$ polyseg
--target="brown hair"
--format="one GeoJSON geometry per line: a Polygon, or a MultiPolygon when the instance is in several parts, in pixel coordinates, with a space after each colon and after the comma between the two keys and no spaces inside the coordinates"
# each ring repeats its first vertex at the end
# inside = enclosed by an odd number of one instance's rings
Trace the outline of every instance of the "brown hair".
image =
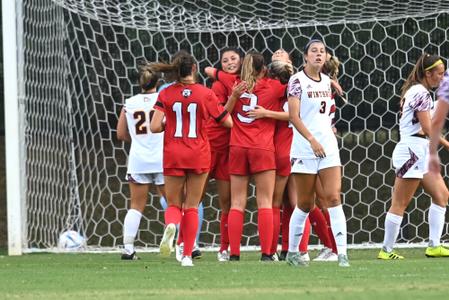
{"type": "Polygon", "coordinates": [[[321,72],[328,75],[331,79],[336,80],[338,76],[339,72],[339,68],[340,64],[341,64],[339,60],[336,56],[330,55],[330,59],[326,61],[321,72]]]}
{"type": "Polygon", "coordinates": [[[161,73],[155,71],[151,69],[150,64],[146,64],[139,67],[139,84],[142,90],[143,91],[147,91],[152,89],[156,87],[158,83],[161,78],[161,73]]]}
{"type": "Polygon", "coordinates": [[[261,74],[264,70],[265,65],[263,55],[259,53],[253,52],[249,52],[244,58],[241,69],[241,80],[247,82],[248,91],[251,92],[255,86],[257,78],[257,76],[261,74]]]}
{"type": "Polygon", "coordinates": [[[289,80],[294,71],[292,64],[287,62],[276,60],[275,59],[268,67],[268,76],[272,78],[277,78],[282,84],[286,84],[289,80]]]}
{"type": "Polygon", "coordinates": [[[167,78],[170,78],[170,81],[181,81],[182,78],[192,75],[192,67],[197,64],[195,60],[186,50],[181,50],[174,55],[170,64],[158,62],[159,63],[151,63],[149,66],[153,72],[161,72],[165,73],[167,78]]]}

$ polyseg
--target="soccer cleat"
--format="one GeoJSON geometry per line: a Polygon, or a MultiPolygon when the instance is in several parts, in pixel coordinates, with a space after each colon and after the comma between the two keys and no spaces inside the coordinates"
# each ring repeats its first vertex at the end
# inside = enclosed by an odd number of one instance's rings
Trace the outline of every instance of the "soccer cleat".
{"type": "Polygon", "coordinates": [[[166,226],[160,245],[160,253],[161,255],[166,257],[170,256],[173,246],[173,242],[176,232],[176,228],[175,224],[171,223],[166,226]]]}
{"type": "Polygon", "coordinates": [[[272,260],[276,262],[280,261],[279,260],[279,256],[277,252],[275,252],[275,253],[270,256],[272,256],[272,260]]]}
{"type": "Polygon", "coordinates": [[[333,252],[332,251],[330,248],[324,247],[319,251],[319,252],[317,256],[313,261],[324,261],[327,255],[330,255],[328,254],[333,252]]]}
{"type": "Polygon", "coordinates": [[[288,252],[286,257],[286,261],[289,265],[297,267],[304,266],[308,266],[309,264],[309,262],[303,259],[305,258],[298,252],[288,252]]]}
{"type": "Polygon", "coordinates": [[[141,259],[137,256],[135,251],[130,254],[125,252],[126,253],[122,253],[121,258],[123,260],[137,260],[141,259]]]}
{"type": "Polygon", "coordinates": [[[192,252],[192,258],[195,259],[200,259],[202,256],[202,254],[199,248],[195,242],[194,248],[192,252]]]}
{"type": "Polygon", "coordinates": [[[449,249],[445,248],[444,246],[440,245],[441,246],[431,247],[427,247],[425,251],[426,258],[427,257],[433,258],[442,257],[449,257],[449,249]]]}
{"type": "Polygon", "coordinates": [[[240,256],[238,255],[230,255],[229,260],[230,261],[240,261],[240,256]]]}
{"type": "Polygon", "coordinates": [[[184,267],[193,267],[194,265],[192,259],[192,257],[188,256],[183,256],[181,262],[181,266],[184,267]]]}
{"type": "Polygon", "coordinates": [[[272,255],[270,254],[266,254],[262,253],[260,260],[262,262],[273,262],[274,260],[272,255]]]}
{"type": "Polygon", "coordinates": [[[178,244],[175,245],[175,249],[176,259],[179,263],[180,262],[182,261],[183,254],[183,250],[184,246],[182,242],[181,244],[178,245],[178,244]]]}
{"type": "Polygon", "coordinates": [[[340,254],[338,256],[338,266],[341,267],[350,267],[349,261],[347,255],[341,254],[340,254]]]}
{"type": "Polygon", "coordinates": [[[379,253],[377,258],[379,259],[386,260],[399,260],[404,259],[404,257],[392,251],[393,252],[387,252],[382,249],[381,249],[379,253]]]}
{"type": "Polygon", "coordinates": [[[303,261],[310,262],[310,257],[308,253],[309,252],[300,252],[301,257],[303,261]]]}
{"type": "Polygon", "coordinates": [[[217,260],[220,262],[225,262],[229,261],[229,255],[227,251],[225,250],[221,251],[223,252],[218,252],[217,255],[217,260]]]}
{"type": "Polygon", "coordinates": [[[288,252],[289,251],[282,250],[278,256],[279,257],[279,261],[284,261],[286,260],[286,256],[288,252]]]}

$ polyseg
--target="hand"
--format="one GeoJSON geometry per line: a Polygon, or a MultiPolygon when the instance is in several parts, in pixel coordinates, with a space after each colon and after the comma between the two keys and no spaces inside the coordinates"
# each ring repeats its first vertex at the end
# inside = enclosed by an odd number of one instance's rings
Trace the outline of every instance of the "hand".
{"type": "Polygon", "coordinates": [[[247,116],[254,119],[258,119],[266,117],[267,110],[261,106],[259,105],[257,105],[253,108],[255,109],[250,110],[247,114],[247,116]]]}
{"type": "Polygon", "coordinates": [[[313,151],[316,157],[322,158],[326,157],[326,155],[324,149],[321,144],[317,141],[316,140],[316,139],[312,137],[313,138],[309,141],[313,151]]]}
{"type": "Polygon", "coordinates": [[[338,82],[337,80],[331,80],[331,87],[336,91],[337,95],[342,96],[343,96],[344,91],[343,90],[341,86],[338,82]]]}
{"type": "Polygon", "coordinates": [[[428,163],[429,172],[436,174],[441,172],[441,168],[440,161],[438,154],[430,154],[429,157],[429,165],[428,163]]]}
{"type": "Polygon", "coordinates": [[[240,98],[240,97],[247,88],[247,83],[244,81],[242,81],[238,83],[234,83],[232,90],[232,92],[231,97],[235,97],[236,99],[240,98]]]}

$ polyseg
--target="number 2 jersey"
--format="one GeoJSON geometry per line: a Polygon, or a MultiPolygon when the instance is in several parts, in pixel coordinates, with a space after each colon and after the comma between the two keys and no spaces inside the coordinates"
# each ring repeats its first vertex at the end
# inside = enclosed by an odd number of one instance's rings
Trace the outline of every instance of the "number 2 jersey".
{"type": "Polygon", "coordinates": [[[124,108],[126,116],[127,124],[129,133],[132,139],[128,160],[128,174],[138,174],[163,173],[162,165],[163,155],[163,133],[151,133],[150,128],[150,121],[158,95],[156,92],[152,94],[139,94],[125,100],[124,108]]]}
{"type": "Polygon", "coordinates": [[[221,123],[228,116],[228,112],[220,105],[216,96],[211,90],[199,84],[186,84],[176,83],[160,92],[155,108],[161,111],[165,114],[166,120],[164,139],[164,157],[163,164],[164,168],[195,169],[205,169],[210,167],[210,162],[211,156],[209,143],[206,130],[206,125],[209,118],[214,118],[217,123],[221,123]]]}
{"type": "MultiPolygon", "coordinates": [[[[332,129],[332,121],[335,110],[335,101],[332,97],[331,84],[330,78],[326,75],[321,73],[320,76],[321,80],[317,81],[308,77],[304,71],[300,71],[291,77],[288,84],[288,96],[296,97],[300,99],[300,117],[306,127],[317,141],[321,144],[327,156],[338,152],[338,144],[334,133],[332,129]]],[[[308,159],[316,157],[309,142],[294,128],[293,133],[293,139],[291,149],[291,157],[308,159]]]]}

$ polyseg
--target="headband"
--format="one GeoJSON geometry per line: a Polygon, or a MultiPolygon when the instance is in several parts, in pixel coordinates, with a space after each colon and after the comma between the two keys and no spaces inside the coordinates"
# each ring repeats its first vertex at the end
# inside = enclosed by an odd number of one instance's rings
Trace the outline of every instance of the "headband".
{"type": "Polygon", "coordinates": [[[443,61],[440,59],[437,60],[437,61],[432,64],[432,65],[425,68],[424,71],[428,71],[432,69],[438,65],[443,64],[443,61]]]}

